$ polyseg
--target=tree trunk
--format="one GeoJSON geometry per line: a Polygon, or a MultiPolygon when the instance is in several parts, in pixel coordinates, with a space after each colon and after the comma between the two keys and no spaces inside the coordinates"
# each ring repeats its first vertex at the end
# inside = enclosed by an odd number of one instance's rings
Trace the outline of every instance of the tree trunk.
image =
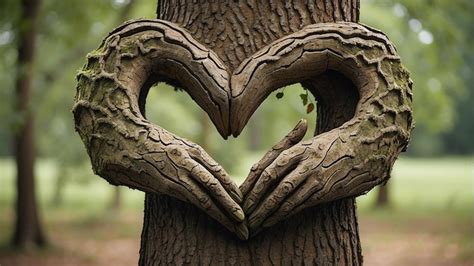
{"type": "Polygon", "coordinates": [[[252,151],[256,151],[261,149],[262,145],[261,141],[262,137],[262,129],[263,123],[261,114],[257,113],[255,113],[251,121],[249,121],[248,126],[247,124],[249,135],[249,149],[252,151]]]}
{"type": "Polygon", "coordinates": [[[382,208],[380,207],[385,207],[389,205],[389,186],[387,182],[386,184],[379,186],[377,190],[377,196],[376,200],[375,207],[382,208]]]}
{"type": "Polygon", "coordinates": [[[113,188],[113,193],[110,205],[110,211],[113,213],[118,214],[121,208],[122,204],[122,195],[121,191],[122,189],[118,186],[117,186],[113,188]]]}
{"type": "Polygon", "coordinates": [[[45,244],[45,239],[40,224],[36,199],[34,173],[34,159],[35,155],[34,142],[34,119],[30,103],[32,90],[31,87],[33,76],[33,70],[36,30],[38,9],[40,4],[38,0],[23,0],[21,4],[21,25],[18,31],[18,57],[16,87],[16,112],[22,115],[21,125],[15,133],[15,149],[17,172],[17,192],[15,232],[13,238],[13,245],[23,248],[30,246],[41,245],[45,244]]]}
{"type": "Polygon", "coordinates": [[[214,128],[212,123],[205,112],[203,112],[202,114],[201,112],[199,119],[200,119],[201,129],[201,133],[199,138],[200,140],[200,146],[207,151],[211,151],[211,145],[212,137],[211,132],[214,128]]]}
{"type": "Polygon", "coordinates": [[[64,201],[64,195],[63,191],[67,183],[67,172],[62,166],[59,171],[59,173],[56,178],[56,181],[54,186],[53,195],[51,199],[51,205],[55,207],[58,207],[62,205],[64,201]]]}
{"type": "MultiPolygon", "coordinates": [[[[309,208],[245,241],[241,241],[204,213],[193,206],[170,197],[147,193],[145,201],[145,209],[139,265],[156,265],[189,263],[195,265],[208,264],[252,264],[261,265],[274,264],[361,265],[362,261],[355,202],[353,198],[345,199],[309,208]]],[[[242,61],[262,47],[279,38],[299,30],[306,25],[324,22],[345,21],[358,22],[359,0],[291,1],[252,1],[201,1],[197,3],[184,0],[161,0],[158,5],[158,18],[174,22],[187,29],[194,37],[217,53],[231,71],[242,61]]],[[[333,87],[336,93],[318,96],[322,100],[332,97],[340,97],[339,105],[334,108],[318,104],[317,133],[322,133],[340,125],[353,115],[357,96],[347,100],[348,94],[338,95],[338,93],[350,93],[352,84],[343,79],[334,82],[333,72],[314,78],[321,82],[332,80],[328,85],[333,87]]],[[[312,91],[316,83],[308,80],[303,85],[312,91]]]]}

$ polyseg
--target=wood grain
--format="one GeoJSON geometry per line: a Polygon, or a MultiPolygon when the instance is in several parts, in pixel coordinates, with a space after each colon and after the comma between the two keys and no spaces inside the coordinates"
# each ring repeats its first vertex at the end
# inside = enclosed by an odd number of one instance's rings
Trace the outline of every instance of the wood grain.
{"type": "MultiPolygon", "coordinates": [[[[180,230],[173,226],[183,227],[192,237],[202,233],[211,237],[202,242],[186,242],[183,256],[194,262],[204,262],[205,254],[194,257],[188,248],[202,248],[212,256],[233,250],[235,259],[243,260],[252,253],[252,262],[266,262],[268,258],[260,258],[258,245],[287,250],[284,245],[299,243],[298,239],[277,232],[282,229],[297,233],[301,228],[295,220],[287,220],[290,215],[304,220],[304,229],[328,241],[326,245],[313,238],[304,237],[304,242],[314,242],[303,251],[312,260],[322,262],[338,261],[345,247],[350,246],[351,254],[345,254],[345,264],[361,263],[357,225],[352,197],[365,193],[376,185],[386,181],[396,158],[407,146],[412,126],[411,101],[411,81],[394,48],[383,33],[363,25],[348,22],[322,23],[282,31],[253,45],[248,41],[258,37],[243,38],[243,52],[227,53],[215,37],[211,43],[205,40],[199,27],[193,34],[172,22],[160,20],[137,20],[126,23],[111,32],[98,49],[89,54],[87,63],[78,75],[77,93],[73,110],[76,128],[86,146],[95,172],[114,185],[122,185],[148,192],[146,209],[153,205],[156,212],[146,212],[142,243],[142,254],[161,254],[166,257],[176,254],[165,240],[180,230]],[[223,137],[238,136],[253,113],[271,92],[283,86],[300,82],[314,94],[318,102],[318,129],[313,140],[301,141],[307,126],[302,122],[254,166],[240,191],[224,170],[199,146],[149,122],[146,118],[144,108],[149,87],[158,82],[166,82],[183,89],[205,110],[223,137]],[[264,228],[269,228],[246,243],[238,242],[190,206],[181,204],[167,196],[188,202],[206,213],[242,239],[247,239],[250,233],[254,235],[264,228]],[[332,258],[315,258],[322,246],[333,246],[332,258]],[[205,249],[213,241],[226,245],[224,249],[205,249]],[[340,226],[351,227],[350,234],[337,233],[340,226]],[[159,208],[150,202],[151,197],[162,203],[159,208]],[[318,224],[335,228],[317,229],[318,224]],[[320,213],[318,218],[310,213],[320,213]],[[188,219],[184,225],[180,219],[188,219]]],[[[152,255],[142,257],[141,263],[164,261],[152,255]]],[[[286,10],[291,13],[300,2],[286,10]]]]}

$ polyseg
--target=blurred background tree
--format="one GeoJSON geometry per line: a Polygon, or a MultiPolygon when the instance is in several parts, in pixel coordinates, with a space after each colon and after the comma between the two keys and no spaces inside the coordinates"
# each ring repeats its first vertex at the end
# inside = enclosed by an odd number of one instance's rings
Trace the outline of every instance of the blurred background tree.
{"type": "MultiPolygon", "coordinates": [[[[471,102],[473,95],[473,23],[470,23],[474,3],[469,0],[459,0],[454,4],[447,0],[384,0],[378,1],[362,0],[361,22],[383,30],[396,44],[405,64],[412,74],[415,85],[415,111],[417,127],[408,154],[412,156],[434,156],[442,154],[473,154],[474,142],[468,141],[473,129],[473,110],[471,102]]],[[[78,165],[85,161],[85,154],[78,139],[74,135],[70,120],[70,111],[75,83],[73,77],[84,61],[85,54],[94,48],[111,29],[129,18],[154,17],[155,2],[142,0],[76,1],[43,0],[38,26],[38,59],[35,63],[34,97],[32,105],[38,116],[36,135],[39,143],[39,156],[58,159],[60,167],[71,164],[78,165]]],[[[0,113],[2,120],[0,127],[0,156],[12,156],[12,127],[19,123],[21,116],[13,111],[13,90],[14,78],[12,72],[17,62],[16,44],[20,5],[16,0],[5,0],[0,5],[0,50],[2,57],[0,64],[0,79],[2,86],[0,101],[0,113]]],[[[263,105],[256,119],[259,123],[250,123],[251,138],[246,135],[238,146],[260,150],[267,147],[293,124],[295,120],[306,112],[298,97],[290,98],[299,94],[287,89],[284,99],[263,105]],[[290,115],[284,115],[288,107],[290,115]]],[[[157,94],[150,96],[149,102],[154,104],[152,114],[155,120],[164,126],[179,132],[184,129],[172,123],[177,120],[168,118],[194,114],[191,120],[202,121],[190,130],[189,138],[196,139],[206,135],[212,149],[217,150],[221,143],[213,145],[211,140],[218,139],[213,129],[209,134],[203,134],[206,119],[198,108],[189,108],[189,102],[178,101],[179,93],[163,96],[157,94]],[[168,109],[184,109],[170,115],[168,109]],[[172,103],[164,103],[167,98],[175,98],[172,103]]]]}
{"type": "MultiPolygon", "coordinates": [[[[394,42],[405,65],[411,71],[414,82],[414,101],[416,128],[413,133],[411,144],[405,157],[414,158],[423,157],[472,156],[474,152],[474,143],[471,139],[474,134],[474,40],[474,0],[361,0],[361,22],[382,30],[394,42]]],[[[82,187],[85,191],[91,183],[98,182],[99,177],[93,176],[85,150],[73,128],[71,110],[75,89],[75,74],[84,62],[85,54],[95,48],[111,29],[130,18],[155,17],[156,1],[142,0],[42,0],[37,23],[36,59],[33,66],[31,109],[36,117],[35,125],[36,153],[41,162],[37,169],[50,164],[49,177],[39,176],[39,183],[48,181],[47,201],[41,200],[41,209],[50,210],[51,205],[69,204],[72,200],[66,192],[69,187],[82,187]]],[[[269,97],[253,117],[239,139],[222,140],[203,111],[198,108],[184,92],[176,91],[164,84],[159,84],[148,96],[147,113],[151,120],[171,131],[199,143],[235,177],[241,179],[245,177],[251,165],[261,157],[262,153],[290,130],[299,118],[307,118],[312,128],[307,132],[314,132],[314,113],[307,114],[299,96],[303,91],[301,87],[296,85],[283,89],[284,98],[269,97]]],[[[8,169],[14,155],[14,132],[23,122],[24,116],[15,110],[15,72],[19,57],[17,48],[20,42],[21,16],[21,2],[14,0],[1,0],[0,8],[0,167],[0,210],[11,209],[15,192],[8,189],[11,173],[8,169]]],[[[102,209],[120,206],[120,189],[109,189],[105,195],[96,195],[98,199],[105,198],[102,209]]],[[[0,227],[0,235],[11,230],[0,227]]]]}
{"type": "MultiPolygon", "coordinates": [[[[387,0],[377,1],[362,1],[361,21],[366,24],[375,26],[388,35],[397,47],[405,65],[411,71],[414,84],[414,108],[416,127],[413,133],[411,145],[408,151],[408,156],[430,156],[472,154],[474,150],[474,142],[470,139],[474,132],[474,113],[473,96],[474,92],[473,77],[474,66],[473,49],[474,28],[473,23],[469,23],[474,7],[474,1],[461,1],[427,0],[412,1],[408,0],[394,1],[387,0]]],[[[380,186],[378,195],[377,206],[384,206],[389,203],[388,186],[380,186]]]]}

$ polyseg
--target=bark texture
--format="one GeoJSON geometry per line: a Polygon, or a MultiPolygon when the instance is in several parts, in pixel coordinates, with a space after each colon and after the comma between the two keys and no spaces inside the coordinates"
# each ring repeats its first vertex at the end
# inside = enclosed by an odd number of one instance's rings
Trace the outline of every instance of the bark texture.
{"type": "MultiPolygon", "coordinates": [[[[227,235],[224,231],[203,234],[188,230],[182,231],[178,228],[186,228],[188,217],[198,217],[190,223],[207,230],[215,229],[214,222],[196,211],[193,207],[167,197],[147,194],[146,201],[140,264],[144,265],[180,259],[190,262],[222,262],[222,264],[286,264],[327,265],[336,264],[357,265],[362,263],[362,259],[355,205],[355,199],[349,198],[306,209],[299,214],[270,228],[250,240],[251,244],[241,246],[232,244],[230,249],[227,235]],[[157,250],[173,246],[167,244],[170,239],[175,239],[183,245],[177,245],[178,255],[169,255],[165,252],[156,253],[157,250]],[[172,223],[178,232],[163,231],[166,223],[172,223]],[[213,250],[212,254],[198,253],[213,250]],[[204,246],[198,243],[204,239],[204,246]],[[183,209],[182,213],[176,212],[183,209]]],[[[359,17],[359,1],[224,1],[221,5],[205,1],[206,8],[176,0],[158,2],[158,18],[172,21],[181,25],[189,30],[193,36],[214,50],[226,62],[229,69],[236,68],[244,59],[271,42],[290,33],[294,32],[309,24],[324,22],[349,21],[357,22],[359,17]]],[[[319,86],[331,85],[330,93],[334,87],[334,97],[339,97],[338,102],[342,104],[349,101],[348,107],[344,109],[332,108],[330,104],[323,105],[320,97],[318,103],[317,134],[328,131],[349,120],[353,115],[358,97],[354,97],[353,85],[328,77],[329,74],[321,74],[319,81],[326,81],[319,86]]],[[[317,85],[309,80],[302,85],[311,88],[317,85]]]]}
{"type": "Polygon", "coordinates": [[[280,38],[295,32],[310,24],[344,21],[358,22],[359,18],[359,0],[312,0],[308,1],[302,0],[283,1],[279,0],[255,0],[217,1],[205,0],[197,1],[175,0],[158,1],[157,18],[176,23],[189,31],[191,35],[207,47],[211,48],[226,64],[231,72],[243,61],[263,47],[280,38]]]}
{"type": "Polygon", "coordinates": [[[360,195],[386,180],[397,156],[406,147],[411,129],[411,82],[393,47],[384,35],[376,30],[355,23],[358,19],[358,1],[170,1],[159,1],[158,17],[165,20],[142,20],[128,22],[111,32],[98,49],[88,55],[88,61],[78,76],[76,103],[73,109],[77,129],[88,150],[94,171],[115,185],[124,185],[147,192],[140,258],[140,265],[193,264],[275,264],[360,265],[362,260],[354,197],[360,195]],[[306,125],[301,123],[253,167],[248,178],[239,190],[221,168],[198,146],[148,122],[144,112],[146,95],[151,85],[160,81],[181,87],[205,110],[223,137],[238,136],[255,110],[270,93],[282,86],[300,82],[314,94],[318,102],[317,135],[311,140],[300,142],[306,125]],[[242,239],[252,236],[248,241],[239,240],[222,225],[242,239]],[[249,222],[242,224],[243,210],[249,222]]]}
{"type": "Polygon", "coordinates": [[[315,95],[323,115],[321,125],[326,124],[325,119],[334,123],[335,129],[322,133],[326,129],[332,129],[330,125],[321,128],[320,134],[310,140],[302,142],[286,150],[263,172],[258,164],[255,170],[263,173],[250,176],[243,185],[256,183],[249,194],[246,188],[242,190],[245,199],[244,210],[248,215],[250,231],[263,225],[269,226],[303,209],[320,203],[365,193],[376,185],[386,181],[397,156],[406,148],[412,126],[411,101],[412,96],[410,79],[393,47],[384,35],[375,30],[353,23],[326,23],[307,26],[298,32],[279,39],[242,63],[232,76],[231,84],[242,84],[238,88],[232,87],[231,131],[237,136],[254,111],[273,90],[300,81],[309,80],[307,86],[315,95]],[[331,85],[324,87],[330,80],[338,80],[338,85],[346,84],[347,88],[355,87],[355,91],[348,93],[331,85]],[[256,205],[268,193],[266,200],[256,205]],[[284,179],[275,186],[277,179],[284,179]],[[258,181],[252,177],[259,177],[258,181]]]}
{"type": "Polygon", "coordinates": [[[34,174],[34,159],[35,155],[34,132],[33,127],[34,123],[34,119],[30,104],[32,91],[33,67],[34,61],[37,18],[40,3],[39,0],[23,0],[21,4],[21,17],[22,25],[19,29],[17,74],[16,83],[16,112],[23,115],[21,124],[15,133],[15,149],[17,173],[17,185],[16,216],[15,231],[13,239],[13,245],[21,247],[33,246],[45,244],[45,238],[40,224],[36,198],[34,174]]]}
{"type": "Polygon", "coordinates": [[[231,219],[238,222],[243,220],[243,211],[237,203],[241,201],[240,190],[225,172],[202,148],[151,123],[144,116],[144,105],[148,88],[157,81],[165,81],[181,85],[207,113],[223,135],[227,135],[229,114],[228,101],[228,75],[223,64],[214,53],[198,43],[184,30],[169,22],[154,20],[141,20],[129,22],[114,30],[98,49],[88,55],[88,61],[78,76],[76,100],[73,110],[77,130],[86,146],[95,172],[113,184],[124,185],[147,192],[161,193],[189,201],[206,212],[242,238],[247,238],[246,226],[242,224],[235,225],[231,219]],[[225,209],[230,218],[226,217],[220,209],[225,209]]]}
{"type": "Polygon", "coordinates": [[[290,219],[284,221],[260,233],[246,241],[239,240],[213,220],[194,207],[179,200],[164,196],[147,194],[145,204],[145,217],[140,254],[140,265],[180,265],[184,264],[197,265],[346,265],[360,265],[362,261],[361,250],[357,227],[356,210],[352,200],[337,201],[304,210],[290,219]]]}

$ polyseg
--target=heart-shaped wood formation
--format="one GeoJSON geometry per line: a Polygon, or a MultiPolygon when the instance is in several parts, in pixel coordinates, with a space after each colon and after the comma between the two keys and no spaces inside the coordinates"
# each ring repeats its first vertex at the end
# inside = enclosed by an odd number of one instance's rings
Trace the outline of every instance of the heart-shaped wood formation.
{"type": "MultiPolygon", "coordinates": [[[[91,159],[94,171],[114,185],[124,185],[147,192],[163,193],[189,202],[205,211],[244,240],[249,236],[248,228],[254,233],[292,215],[304,208],[336,199],[363,194],[376,185],[386,181],[396,157],[407,145],[412,127],[411,102],[411,82],[394,48],[381,32],[355,23],[330,23],[310,25],[267,46],[246,60],[232,74],[214,52],[202,45],[183,29],[172,23],[160,20],[139,20],[128,22],[111,32],[98,49],[89,54],[87,63],[78,75],[77,93],[73,110],[76,128],[85,144],[91,159]],[[225,138],[230,135],[238,136],[255,110],[272,91],[286,85],[310,80],[328,71],[335,71],[342,74],[352,82],[359,96],[353,117],[335,129],[318,135],[311,140],[300,142],[306,128],[303,122],[253,168],[240,190],[222,168],[199,146],[181,138],[149,122],[144,115],[145,98],[149,88],[158,81],[167,82],[182,88],[206,111],[220,133],[225,138]],[[248,227],[244,220],[244,210],[248,220],[248,227]]],[[[331,108],[331,103],[321,95],[321,104],[331,108]]],[[[313,88],[312,93],[323,95],[324,88],[313,88]]]]}

